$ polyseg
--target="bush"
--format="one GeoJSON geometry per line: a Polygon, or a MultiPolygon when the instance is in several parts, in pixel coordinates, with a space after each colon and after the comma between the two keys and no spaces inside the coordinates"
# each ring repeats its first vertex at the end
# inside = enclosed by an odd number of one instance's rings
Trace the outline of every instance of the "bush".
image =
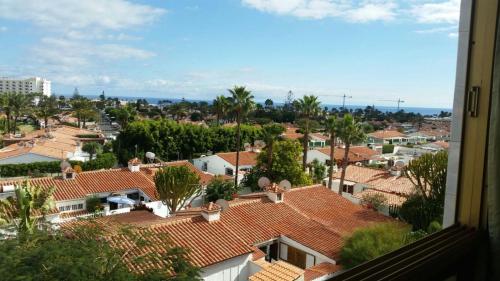
{"type": "Polygon", "coordinates": [[[387,200],[386,196],[382,194],[377,192],[378,193],[364,194],[362,197],[361,203],[367,206],[376,210],[380,210],[380,208],[386,205],[387,201],[387,200]]]}
{"type": "MultiPolygon", "coordinates": [[[[41,174],[54,173],[60,173],[60,161],[49,161],[45,162],[36,162],[30,163],[12,164],[8,164],[0,165],[0,177],[14,177],[32,175],[40,176],[41,174]]],[[[69,161],[73,167],[77,165],[81,167],[83,171],[97,170],[102,169],[109,169],[114,167],[117,161],[115,156],[111,153],[104,153],[97,156],[97,158],[90,161],[85,162],[77,161],[69,161]]]]}
{"type": "Polygon", "coordinates": [[[384,144],[382,148],[382,153],[384,154],[389,153],[393,153],[394,151],[394,145],[392,144],[384,144]]]}
{"type": "Polygon", "coordinates": [[[93,213],[102,210],[102,207],[101,203],[100,198],[96,196],[91,196],[93,197],[87,197],[86,200],[86,210],[91,213],[93,213]]]}
{"type": "Polygon", "coordinates": [[[206,199],[205,197],[206,202],[214,202],[219,199],[232,200],[232,196],[237,193],[238,189],[235,186],[232,180],[227,180],[220,176],[215,176],[206,187],[206,199]]]}
{"type": "Polygon", "coordinates": [[[76,135],[76,137],[81,138],[99,138],[101,137],[97,134],[78,134],[80,135],[76,135]]]}
{"type": "Polygon", "coordinates": [[[409,231],[409,228],[397,223],[384,223],[382,224],[378,224],[365,228],[357,230],[349,237],[346,240],[340,254],[341,263],[345,269],[348,269],[388,253],[405,245],[409,231]]]}

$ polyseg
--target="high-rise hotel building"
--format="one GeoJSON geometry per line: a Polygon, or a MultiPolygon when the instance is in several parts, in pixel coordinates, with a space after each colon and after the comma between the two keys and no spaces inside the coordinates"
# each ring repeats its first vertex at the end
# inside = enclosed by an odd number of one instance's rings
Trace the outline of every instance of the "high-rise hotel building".
{"type": "Polygon", "coordinates": [[[51,94],[51,81],[39,77],[35,77],[24,79],[14,79],[10,78],[0,77],[0,93],[8,92],[25,93],[23,94],[34,93],[42,93],[43,95],[50,96],[51,94]]]}

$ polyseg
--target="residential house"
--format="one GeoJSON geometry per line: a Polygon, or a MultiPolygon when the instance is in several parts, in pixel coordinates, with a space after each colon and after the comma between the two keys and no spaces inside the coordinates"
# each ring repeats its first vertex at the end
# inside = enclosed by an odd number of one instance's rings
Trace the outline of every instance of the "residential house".
{"type": "MultiPolygon", "coordinates": [[[[313,149],[317,148],[324,147],[328,144],[329,138],[330,137],[326,135],[321,133],[311,133],[309,136],[309,149],[313,149]]],[[[302,139],[304,135],[303,134],[298,132],[300,128],[292,127],[287,127],[286,126],[285,131],[282,135],[284,138],[302,141],[302,139]]]]}
{"type": "Polygon", "coordinates": [[[373,146],[380,146],[384,144],[407,144],[408,142],[408,137],[407,135],[395,130],[379,130],[381,131],[376,131],[368,134],[367,137],[367,141],[368,145],[373,146]]]}
{"type": "MultiPolygon", "coordinates": [[[[346,170],[345,180],[342,188],[343,196],[352,202],[358,204],[362,203],[363,195],[376,193],[384,195],[387,200],[387,207],[382,210],[383,213],[388,214],[389,212],[389,206],[401,206],[406,200],[407,196],[414,192],[414,186],[410,179],[402,175],[400,170],[396,169],[395,167],[390,171],[350,165],[346,170]]],[[[341,170],[340,170],[334,174],[332,190],[338,193],[341,175],[341,170]]]]}
{"type": "Polygon", "coordinates": [[[0,150],[0,164],[13,164],[28,163],[48,161],[59,161],[62,159],[66,159],[78,161],[85,161],[89,160],[89,154],[82,151],[82,147],[85,142],[93,141],[103,143],[104,139],[102,135],[93,131],[84,130],[67,126],[59,126],[54,128],[38,130],[24,135],[6,135],[3,140],[5,147],[0,150]]]}
{"type": "MultiPolygon", "coordinates": [[[[135,207],[142,204],[151,209],[154,214],[161,217],[167,217],[169,213],[168,208],[159,200],[154,181],[154,173],[162,167],[183,165],[200,176],[200,185],[205,186],[214,176],[200,171],[187,161],[179,161],[160,164],[141,164],[140,160],[136,158],[129,161],[127,168],[101,170],[76,173],[68,162],[64,161],[61,165],[62,177],[49,177],[29,179],[30,184],[39,186],[43,188],[55,187],[54,197],[57,209],[51,212],[49,219],[54,223],[58,223],[78,217],[83,217],[93,215],[87,212],[86,200],[90,197],[98,197],[104,209],[102,215],[111,215],[130,212],[135,207]]],[[[5,198],[13,194],[15,184],[19,183],[23,180],[0,181],[0,198],[5,198]]],[[[203,201],[201,196],[191,199],[191,206],[201,206],[203,201]]]]}
{"type": "MultiPolygon", "coordinates": [[[[362,146],[354,146],[350,147],[348,155],[348,164],[354,164],[358,163],[366,165],[371,163],[371,159],[380,154],[379,152],[368,147],[362,146]]],[[[307,163],[310,163],[316,159],[321,163],[326,165],[330,165],[330,146],[322,148],[315,149],[308,151],[307,159],[307,163]]],[[[334,151],[335,164],[340,165],[344,158],[345,153],[345,149],[341,147],[336,147],[334,151]]]]}
{"type": "MultiPolygon", "coordinates": [[[[149,228],[156,233],[168,233],[174,245],[189,248],[188,254],[193,264],[201,268],[203,280],[259,280],[263,276],[267,276],[268,280],[275,280],[268,276],[281,277],[276,280],[324,280],[336,274],[341,268],[338,263],[340,253],[345,237],[358,228],[377,223],[390,221],[393,219],[355,204],[322,186],[310,186],[286,191],[272,184],[265,192],[240,197],[228,202],[225,210],[213,202],[201,207],[179,212],[174,217],[160,218],[146,211],[135,211],[125,214],[100,218],[96,220],[109,228],[119,223],[149,228]]],[[[124,258],[132,270],[141,270],[133,260],[133,255],[124,258]]],[[[159,245],[154,249],[159,253],[165,252],[170,245],[159,245]]],[[[166,265],[159,259],[156,264],[147,265],[157,268],[166,265]]],[[[67,223],[62,227],[71,227],[73,223],[67,223]]]]}
{"type": "MultiPolygon", "coordinates": [[[[194,166],[200,170],[211,174],[218,175],[224,175],[234,177],[236,170],[236,152],[227,152],[223,153],[218,153],[213,155],[203,156],[199,158],[193,160],[194,166]]],[[[255,149],[250,149],[247,151],[241,151],[239,154],[239,180],[243,179],[243,175],[254,167],[257,163],[257,157],[260,151],[261,150],[255,149]]]]}

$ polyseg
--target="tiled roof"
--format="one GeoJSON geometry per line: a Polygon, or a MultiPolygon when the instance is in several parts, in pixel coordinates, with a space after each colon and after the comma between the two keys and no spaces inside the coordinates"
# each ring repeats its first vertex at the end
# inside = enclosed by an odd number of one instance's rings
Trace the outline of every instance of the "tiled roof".
{"type": "MultiPolygon", "coordinates": [[[[61,201],[78,199],[83,198],[90,194],[112,192],[118,192],[124,190],[135,189],[139,189],[145,193],[151,200],[157,200],[156,188],[151,174],[147,171],[152,168],[141,168],[141,172],[131,172],[126,168],[104,170],[90,171],[80,173],[73,179],[63,179],[59,177],[49,177],[28,179],[32,183],[44,187],[55,186],[56,188],[54,195],[55,201],[61,201]]],[[[177,161],[179,162],[167,163],[164,165],[185,165],[189,167],[194,171],[203,175],[200,182],[206,182],[213,177],[210,175],[206,175],[197,170],[193,165],[186,161],[177,161]]],[[[0,186],[8,185],[23,181],[24,180],[17,180],[13,181],[0,181],[0,186]]]]}
{"type": "Polygon", "coordinates": [[[266,255],[263,251],[258,248],[259,247],[252,246],[252,248],[254,252],[252,254],[252,260],[254,261],[259,260],[265,257],[266,255]]]}
{"type": "Polygon", "coordinates": [[[266,267],[260,271],[249,277],[249,281],[293,281],[297,279],[304,274],[304,270],[283,261],[279,260],[266,267]]]}
{"type": "MultiPolygon", "coordinates": [[[[366,161],[370,159],[369,157],[365,157],[361,155],[358,155],[354,153],[350,150],[348,156],[348,162],[351,163],[366,161]]],[[[335,147],[334,151],[334,155],[335,161],[341,161],[344,159],[345,149],[343,148],[335,147]]],[[[330,147],[325,147],[317,149],[317,150],[324,154],[328,156],[330,156],[330,147]]]]}
{"type": "Polygon", "coordinates": [[[448,149],[449,147],[449,143],[444,141],[437,141],[432,144],[434,144],[439,146],[443,148],[444,149],[448,149]]]}
{"type": "Polygon", "coordinates": [[[351,152],[362,157],[369,158],[374,157],[372,156],[380,155],[380,152],[377,151],[370,148],[366,146],[351,146],[350,148],[350,152],[351,152]]]}
{"type": "MultiPolygon", "coordinates": [[[[236,236],[233,232],[226,228],[222,222],[216,221],[208,223],[206,220],[199,216],[179,217],[174,217],[165,219],[157,217],[148,211],[135,211],[128,213],[102,217],[95,220],[106,227],[116,227],[124,224],[128,224],[144,228],[149,230],[155,235],[167,234],[173,245],[189,249],[188,256],[193,265],[203,268],[216,263],[239,256],[252,253],[253,249],[236,236]]],[[[129,255],[125,259],[131,270],[139,272],[145,269],[133,262],[133,255],[129,255]]],[[[159,243],[154,247],[154,252],[158,254],[162,254],[166,252],[171,245],[159,243]]],[[[121,241],[115,237],[111,237],[110,240],[114,240],[116,244],[122,247],[127,247],[126,241],[121,241]]],[[[79,221],[62,224],[62,227],[69,228],[84,222],[79,221]]],[[[165,266],[162,261],[158,258],[158,264],[151,265],[151,268],[165,266]]]]}
{"type": "Polygon", "coordinates": [[[397,131],[393,130],[381,130],[371,133],[367,134],[370,136],[379,139],[393,138],[400,137],[406,137],[406,135],[397,131]]]}
{"type": "MultiPolygon", "coordinates": [[[[239,165],[252,166],[256,165],[257,163],[257,159],[258,153],[250,151],[240,151],[239,156],[239,165]]],[[[217,153],[216,155],[220,157],[229,163],[234,166],[236,165],[236,152],[229,152],[225,153],[217,153]]]]}
{"type": "MultiPolygon", "coordinates": [[[[198,169],[192,164],[186,160],[182,160],[180,161],[176,161],[163,163],[162,166],[184,166],[188,167],[191,171],[197,174],[200,178],[200,183],[204,185],[208,184],[214,177],[215,176],[209,173],[203,172],[198,169]]],[[[141,166],[141,171],[143,171],[152,181],[155,173],[159,168],[160,167],[156,164],[147,164],[141,166]]],[[[224,178],[230,179],[230,177],[228,177],[224,176],[224,178]]]]}
{"type": "Polygon", "coordinates": [[[304,275],[304,280],[306,281],[310,281],[323,276],[334,273],[341,270],[341,266],[334,264],[332,264],[327,262],[323,262],[306,269],[304,275]]]}
{"type": "Polygon", "coordinates": [[[313,138],[325,141],[328,140],[329,140],[329,136],[327,136],[321,133],[311,133],[310,136],[310,138],[313,138]]]}
{"type": "Polygon", "coordinates": [[[387,221],[392,219],[378,213],[355,204],[324,187],[319,185],[309,187],[293,189],[284,193],[284,202],[278,203],[273,203],[262,194],[255,198],[247,197],[241,197],[229,202],[229,208],[222,212],[219,221],[207,222],[199,213],[192,212],[165,219],[150,214],[138,211],[125,214],[99,218],[99,222],[105,220],[107,226],[110,222],[121,223],[128,223],[143,227],[151,228],[155,233],[167,233],[175,245],[190,248],[190,257],[195,265],[202,267],[241,255],[256,252],[252,246],[285,236],[332,259],[337,259],[344,241],[344,236],[351,233],[354,229],[374,223],[387,221]]]}
{"type": "Polygon", "coordinates": [[[298,128],[294,127],[287,127],[284,133],[283,134],[284,137],[288,139],[299,139],[303,137],[303,134],[299,133],[297,133],[298,128]]]}
{"type": "MultiPolygon", "coordinates": [[[[381,178],[386,178],[390,175],[387,171],[370,168],[362,167],[354,165],[349,165],[346,170],[345,180],[358,183],[365,183],[381,178]]],[[[341,178],[341,168],[332,176],[335,178],[341,178]]]]}
{"type": "Polygon", "coordinates": [[[362,200],[364,196],[368,195],[381,194],[388,200],[384,203],[390,206],[391,205],[400,206],[408,199],[404,196],[398,195],[399,194],[394,194],[389,192],[371,189],[367,189],[363,191],[355,194],[353,196],[358,199],[362,200]]]}

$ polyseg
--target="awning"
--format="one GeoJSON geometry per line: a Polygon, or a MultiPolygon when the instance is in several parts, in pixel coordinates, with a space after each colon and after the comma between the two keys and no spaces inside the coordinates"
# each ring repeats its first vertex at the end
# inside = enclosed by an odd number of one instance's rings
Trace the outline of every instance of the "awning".
{"type": "Polygon", "coordinates": [[[135,201],[131,199],[124,197],[116,196],[112,196],[114,197],[108,197],[107,200],[109,202],[111,202],[119,204],[123,204],[134,205],[135,203],[135,201]]]}

